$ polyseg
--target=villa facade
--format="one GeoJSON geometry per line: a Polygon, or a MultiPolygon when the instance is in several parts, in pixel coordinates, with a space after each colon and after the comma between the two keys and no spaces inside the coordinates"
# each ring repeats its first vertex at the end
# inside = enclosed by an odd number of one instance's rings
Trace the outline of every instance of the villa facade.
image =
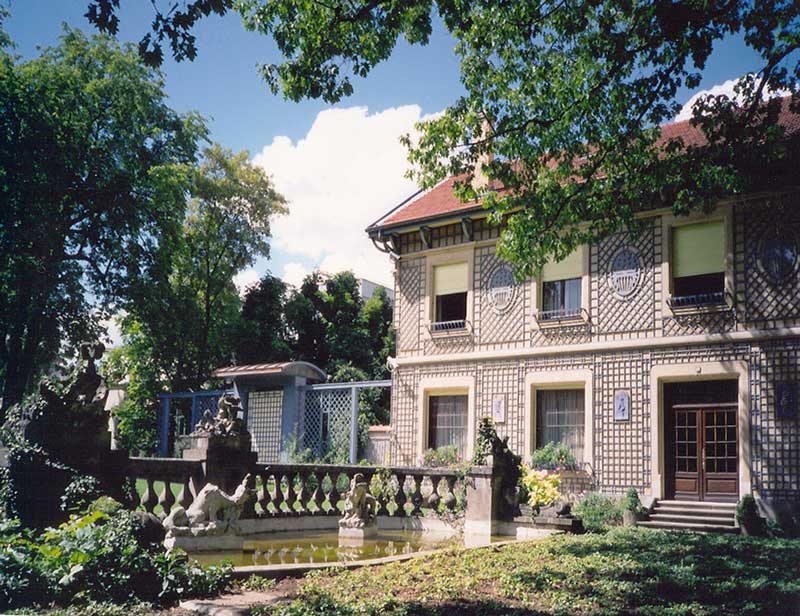
{"type": "Polygon", "coordinates": [[[800,189],[789,189],[722,200],[711,214],[675,218],[668,209],[641,214],[642,231],[634,237],[622,232],[546,266],[538,278],[515,283],[513,266],[495,254],[501,230],[489,224],[479,204],[462,204],[452,195],[452,179],[405,202],[367,229],[377,246],[392,254],[395,264],[395,318],[397,353],[393,371],[391,464],[418,464],[427,449],[454,444],[465,459],[472,455],[478,418],[492,415],[500,435],[509,437],[511,448],[528,459],[536,448],[553,441],[566,444],[602,492],[619,493],[632,486],[652,498],[731,502],[751,492],[769,507],[800,502],[800,415],[798,405],[800,370],[800,189]]]}

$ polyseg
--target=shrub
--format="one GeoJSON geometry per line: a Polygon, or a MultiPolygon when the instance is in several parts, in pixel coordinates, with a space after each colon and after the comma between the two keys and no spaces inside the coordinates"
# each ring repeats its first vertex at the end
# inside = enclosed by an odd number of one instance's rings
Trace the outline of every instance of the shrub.
{"type": "Polygon", "coordinates": [[[578,466],[574,456],[567,446],[563,443],[559,443],[549,442],[544,446],[534,451],[531,461],[533,468],[547,470],[577,470],[578,466]]]}
{"type": "Polygon", "coordinates": [[[630,487],[626,492],[620,503],[621,509],[629,511],[635,514],[639,514],[644,512],[645,508],[642,504],[637,491],[636,488],[630,487]]]}
{"type": "Polygon", "coordinates": [[[751,494],[745,494],[738,502],[736,508],[736,516],[737,522],[745,534],[758,536],[766,533],[766,526],[763,519],[760,517],[755,499],[751,494]]]}
{"type": "Polygon", "coordinates": [[[103,495],[102,487],[100,482],[97,478],[87,475],[79,475],[70,482],[61,497],[61,510],[67,513],[76,513],[85,511],[91,503],[103,495]]]}
{"type": "Polygon", "coordinates": [[[458,465],[460,458],[458,450],[455,446],[445,446],[434,449],[429,449],[425,451],[423,461],[424,467],[450,467],[458,465]]]}
{"type": "Polygon", "coordinates": [[[621,510],[617,499],[597,493],[591,492],[585,495],[572,509],[573,514],[582,521],[584,529],[589,532],[604,532],[611,526],[619,525],[621,521],[621,510]]]}
{"type": "Polygon", "coordinates": [[[125,508],[121,503],[109,496],[101,496],[91,503],[87,509],[87,512],[97,511],[105,514],[111,516],[125,508]]]}
{"type": "Polygon", "coordinates": [[[522,469],[521,482],[525,489],[527,496],[527,501],[534,510],[551,505],[561,496],[558,489],[560,485],[560,479],[557,474],[549,473],[545,470],[532,469],[523,464],[522,469]]]}
{"type": "Polygon", "coordinates": [[[47,529],[36,540],[12,523],[0,531],[0,567],[4,572],[0,586],[0,608],[53,601],[63,604],[79,604],[94,601],[121,603],[136,601],[168,605],[181,597],[213,594],[223,589],[230,579],[230,565],[203,569],[189,560],[185,553],[178,551],[167,552],[161,544],[150,544],[145,540],[144,525],[140,518],[127,511],[120,511],[110,516],[98,510],[82,516],[72,516],[69,521],[56,528],[47,529]],[[12,576],[5,575],[6,570],[14,572],[12,576]]]}

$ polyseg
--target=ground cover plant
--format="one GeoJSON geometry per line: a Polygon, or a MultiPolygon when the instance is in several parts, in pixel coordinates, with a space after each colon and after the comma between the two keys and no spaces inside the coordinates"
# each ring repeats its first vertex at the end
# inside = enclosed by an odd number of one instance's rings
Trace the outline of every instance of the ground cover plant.
{"type": "Polygon", "coordinates": [[[273,616],[381,615],[493,615],[552,614],[589,615],[646,614],[656,616],[695,614],[744,615],[795,613],[800,597],[800,543],[785,540],[619,528],[602,535],[558,535],[542,541],[518,543],[472,550],[454,548],[437,554],[388,565],[349,571],[331,571],[310,576],[292,591],[294,600],[258,610],[273,616]]]}

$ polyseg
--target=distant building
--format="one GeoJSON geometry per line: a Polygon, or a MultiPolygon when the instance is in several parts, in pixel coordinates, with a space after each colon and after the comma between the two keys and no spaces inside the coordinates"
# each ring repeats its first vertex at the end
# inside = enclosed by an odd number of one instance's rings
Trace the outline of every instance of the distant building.
{"type": "Polygon", "coordinates": [[[384,288],[391,303],[394,303],[394,290],[391,288],[360,277],[359,282],[359,288],[362,299],[366,301],[374,295],[378,288],[384,288]]]}

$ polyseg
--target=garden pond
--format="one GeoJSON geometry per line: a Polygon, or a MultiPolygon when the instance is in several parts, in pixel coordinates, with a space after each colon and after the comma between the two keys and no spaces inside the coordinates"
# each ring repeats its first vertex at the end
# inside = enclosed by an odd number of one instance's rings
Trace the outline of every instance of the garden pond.
{"type": "MultiPolygon", "coordinates": [[[[243,549],[238,551],[209,551],[190,553],[190,557],[202,565],[209,565],[228,560],[235,566],[253,566],[351,562],[402,555],[464,545],[464,539],[461,535],[424,531],[394,530],[383,530],[373,537],[355,542],[340,538],[337,530],[328,531],[295,533],[291,532],[271,533],[251,536],[244,542],[243,549]]],[[[510,537],[493,537],[488,542],[507,541],[510,537]]]]}

